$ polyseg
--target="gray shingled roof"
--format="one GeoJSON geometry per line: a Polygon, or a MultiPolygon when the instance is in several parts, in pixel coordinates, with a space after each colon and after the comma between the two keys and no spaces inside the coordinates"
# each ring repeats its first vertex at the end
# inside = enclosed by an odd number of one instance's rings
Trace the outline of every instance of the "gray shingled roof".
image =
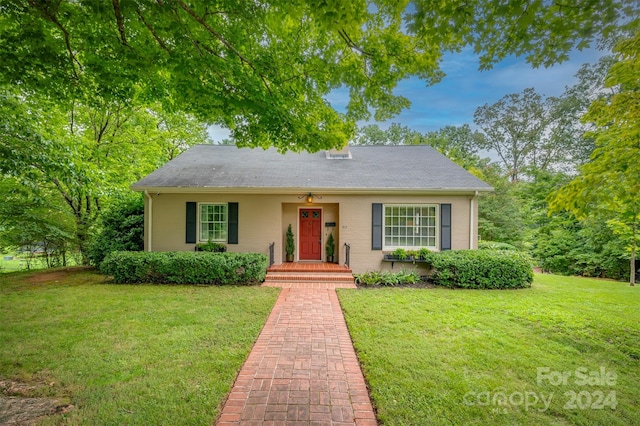
{"type": "Polygon", "coordinates": [[[355,189],[368,190],[465,191],[491,191],[491,187],[469,173],[429,146],[350,146],[352,159],[328,159],[324,151],[316,153],[292,153],[280,154],[274,149],[264,150],[215,145],[196,145],[133,185],[134,190],[209,188],[213,190],[226,188],[261,189],[277,189],[298,188],[302,189],[345,190],[355,189]]]}

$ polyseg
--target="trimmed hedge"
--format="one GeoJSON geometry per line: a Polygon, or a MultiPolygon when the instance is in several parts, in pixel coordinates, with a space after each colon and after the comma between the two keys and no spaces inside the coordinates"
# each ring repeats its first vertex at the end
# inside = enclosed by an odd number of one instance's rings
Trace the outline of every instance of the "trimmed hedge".
{"type": "Polygon", "coordinates": [[[434,270],[431,278],[436,284],[452,288],[483,289],[510,289],[530,287],[533,281],[533,266],[530,257],[522,252],[506,250],[461,250],[433,253],[430,259],[434,270]]]}
{"type": "Polygon", "coordinates": [[[268,261],[266,255],[255,253],[222,253],[200,252],[137,252],[117,251],[109,254],[100,265],[100,271],[104,274],[113,276],[115,283],[199,284],[224,285],[252,285],[261,282],[265,277],[268,261]]]}

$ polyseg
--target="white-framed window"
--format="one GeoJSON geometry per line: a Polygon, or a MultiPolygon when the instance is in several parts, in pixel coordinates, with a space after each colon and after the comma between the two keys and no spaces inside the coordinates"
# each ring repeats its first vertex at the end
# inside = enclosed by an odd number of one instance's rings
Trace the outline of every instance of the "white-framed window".
{"type": "Polygon", "coordinates": [[[203,203],[199,205],[199,240],[202,242],[210,241],[225,242],[227,241],[228,218],[228,211],[227,204],[205,204],[203,203]]]}
{"type": "Polygon", "coordinates": [[[383,235],[384,249],[392,249],[399,248],[416,249],[424,247],[432,249],[437,249],[438,245],[438,221],[439,223],[438,205],[432,204],[384,204],[384,224],[383,235]]]}

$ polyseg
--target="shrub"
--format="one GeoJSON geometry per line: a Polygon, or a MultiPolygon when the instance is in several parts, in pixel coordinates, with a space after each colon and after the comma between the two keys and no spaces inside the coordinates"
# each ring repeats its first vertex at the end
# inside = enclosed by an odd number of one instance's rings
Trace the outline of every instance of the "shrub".
{"type": "Polygon", "coordinates": [[[420,275],[414,271],[408,271],[402,270],[402,271],[395,273],[388,271],[372,271],[361,274],[354,274],[354,276],[356,283],[365,286],[392,286],[410,284],[414,284],[420,281],[420,275]]]}
{"type": "Polygon", "coordinates": [[[483,241],[478,243],[478,249],[483,250],[500,250],[517,251],[518,248],[510,244],[501,242],[487,241],[483,241]]]}
{"type": "Polygon", "coordinates": [[[335,244],[332,232],[327,239],[326,244],[326,256],[327,258],[332,257],[334,256],[335,250],[335,244]]]}
{"type": "Polygon", "coordinates": [[[292,230],[292,226],[293,225],[289,224],[286,233],[286,242],[285,249],[286,255],[290,257],[294,256],[295,250],[294,235],[292,230]]]}
{"type": "Polygon", "coordinates": [[[101,230],[90,245],[88,255],[91,264],[98,267],[107,254],[113,251],[121,250],[134,251],[140,251],[144,249],[144,242],[143,238],[144,228],[144,201],[142,196],[138,196],[123,199],[117,202],[108,210],[104,212],[100,220],[101,230]]]}
{"type": "Polygon", "coordinates": [[[501,250],[461,250],[434,253],[431,260],[434,271],[431,278],[437,284],[452,288],[487,289],[509,289],[530,287],[533,280],[532,262],[528,255],[517,251],[501,250]]]}
{"type": "Polygon", "coordinates": [[[109,253],[100,266],[101,273],[113,276],[116,283],[196,284],[233,285],[250,285],[259,283],[264,279],[268,262],[266,255],[255,253],[222,253],[200,252],[133,252],[119,251],[109,253]]]}

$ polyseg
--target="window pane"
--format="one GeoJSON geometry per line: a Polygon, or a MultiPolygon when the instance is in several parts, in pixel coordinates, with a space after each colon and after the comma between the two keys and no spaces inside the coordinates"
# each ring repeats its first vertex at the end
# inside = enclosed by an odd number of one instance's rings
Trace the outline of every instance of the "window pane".
{"type": "Polygon", "coordinates": [[[227,236],[227,204],[200,204],[200,241],[206,241],[210,240],[215,241],[226,242],[227,236]]]}
{"type": "Polygon", "coordinates": [[[433,205],[407,205],[403,206],[393,205],[389,205],[384,208],[385,217],[384,220],[384,245],[389,248],[400,247],[415,249],[422,247],[436,248],[437,214],[437,207],[433,205]]]}

